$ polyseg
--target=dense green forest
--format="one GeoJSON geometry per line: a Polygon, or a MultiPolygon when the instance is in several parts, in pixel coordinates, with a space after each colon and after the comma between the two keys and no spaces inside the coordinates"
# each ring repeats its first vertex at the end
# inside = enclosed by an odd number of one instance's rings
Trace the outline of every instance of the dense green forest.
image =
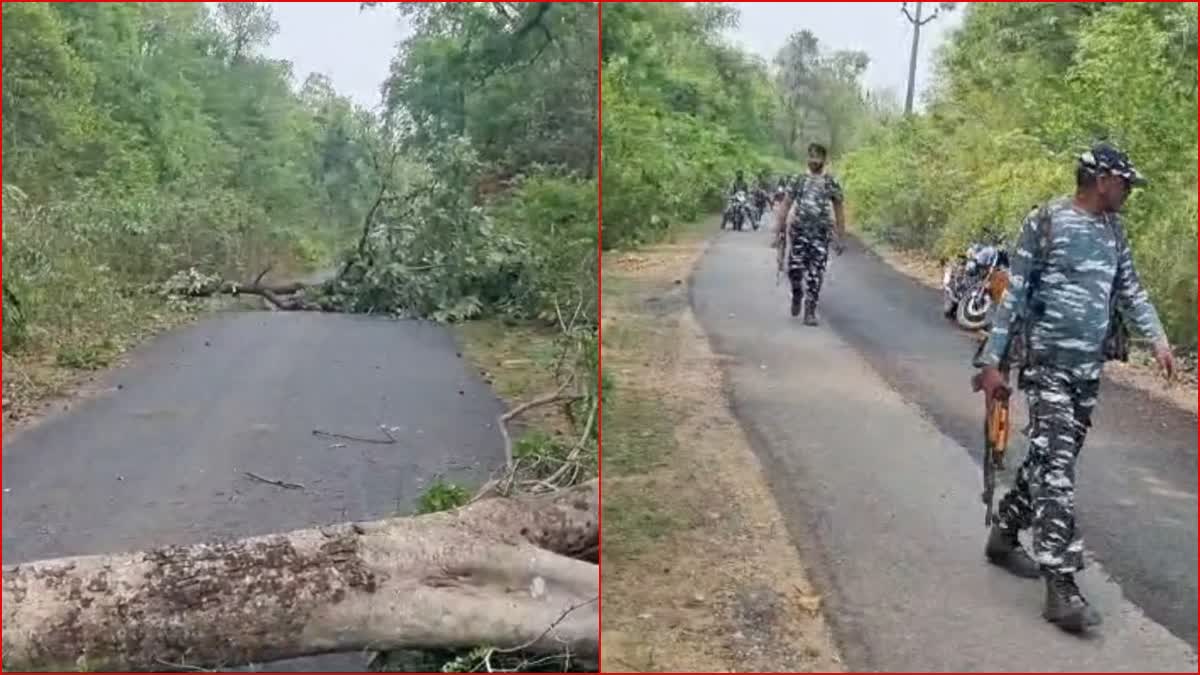
{"type": "Polygon", "coordinates": [[[1195,4],[1151,3],[962,3],[963,23],[939,52],[935,81],[924,113],[908,118],[882,118],[872,125],[840,165],[853,218],[867,234],[904,249],[952,254],[977,237],[995,236],[1012,241],[1028,208],[1052,196],[1074,191],[1073,158],[1098,139],[1109,138],[1126,150],[1152,183],[1132,196],[1125,213],[1139,269],[1177,345],[1195,349],[1197,314],[1197,16],[1195,4]]]}
{"type": "Polygon", "coordinates": [[[737,167],[752,173],[798,171],[796,160],[811,140],[827,144],[846,189],[851,222],[870,238],[918,253],[952,254],[980,236],[1012,239],[1030,205],[1073,190],[1073,157],[1100,138],[1122,145],[1153,182],[1131,199],[1126,215],[1142,274],[1176,343],[1196,344],[1197,140],[1197,19],[1195,5],[1164,3],[941,3],[964,16],[936,56],[934,80],[922,112],[905,117],[893,95],[866,90],[861,80],[869,61],[862,52],[831,50],[801,25],[769,63],[733,46],[723,35],[739,18],[730,4],[620,4],[604,7],[604,248],[631,246],[661,238],[673,226],[721,208],[721,193],[737,167]]]}
{"type": "Polygon", "coordinates": [[[146,327],[188,306],[187,298],[223,279],[246,284],[269,266],[274,280],[336,267],[337,279],[309,292],[326,309],[457,320],[489,315],[553,321],[566,312],[585,333],[596,321],[597,26],[595,4],[431,3],[361,7],[384,21],[408,20],[413,30],[398,48],[377,109],[357,107],[319,74],[297,82],[289,63],[263,56],[263,47],[279,29],[268,5],[256,3],[5,3],[4,8],[4,345],[6,360],[54,360],[67,367],[98,367],[146,327]]]}
{"type": "Polygon", "coordinates": [[[119,333],[139,325],[152,306],[142,288],[189,266],[236,278],[271,262],[302,269],[318,263],[363,215],[374,176],[366,147],[376,124],[372,116],[336,94],[326,79],[315,75],[294,88],[290,65],[258,55],[277,28],[265,6],[224,2],[215,12],[200,4],[78,3],[5,3],[3,10],[4,32],[3,114],[5,349],[52,349],[66,360],[111,349],[119,333]]]}
{"type": "Polygon", "coordinates": [[[812,32],[799,27],[770,63],[731,44],[724,34],[738,23],[738,9],[725,3],[656,4],[652,3],[622,3],[604,6],[603,62],[604,166],[604,246],[610,248],[654,241],[675,225],[721,207],[723,192],[739,167],[750,177],[765,173],[773,177],[802,170],[801,158],[809,142],[825,142],[835,157],[853,145],[875,118],[890,111],[889,99],[865,92],[861,80],[869,61],[863,52],[827,49],[812,32]]]}

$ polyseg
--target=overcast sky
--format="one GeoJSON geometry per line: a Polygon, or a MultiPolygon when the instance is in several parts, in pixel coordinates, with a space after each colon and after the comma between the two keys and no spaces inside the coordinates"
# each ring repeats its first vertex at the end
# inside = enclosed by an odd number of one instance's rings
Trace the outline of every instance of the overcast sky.
{"type": "MultiPolygon", "coordinates": [[[[901,12],[901,2],[823,2],[787,3],[766,2],[762,3],[734,3],[741,11],[740,26],[730,36],[735,43],[770,60],[793,32],[807,28],[815,34],[822,45],[829,49],[853,49],[865,51],[871,59],[864,81],[870,89],[891,88],[902,103],[906,85],[912,34],[912,28],[901,12]]],[[[917,76],[917,103],[932,73],[934,49],[944,41],[949,30],[962,24],[962,8],[943,14],[921,28],[917,76]]],[[[926,3],[923,12],[927,15],[936,3],[926,3]]]]}
{"type": "MultiPolygon", "coordinates": [[[[338,91],[365,105],[374,107],[379,101],[379,87],[386,77],[397,43],[408,34],[395,9],[385,6],[360,12],[357,2],[289,3],[270,3],[281,29],[267,50],[269,56],[291,60],[300,83],[311,71],[329,75],[338,91]]],[[[857,49],[866,51],[871,59],[865,82],[870,88],[891,88],[902,102],[906,80],[912,28],[900,13],[900,2],[860,3],[735,3],[741,11],[741,26],[729,36],[734,42],[770,60],[792,32],[805,28],[812,30],[824,46],[833,49],[857,49]]],[[[934,48],[942,42],[948,30],[961,24],[962,9],[943,15],[923,28],[918,71],[918,95],[928,83],[934,48]]]]}
{"type": "Polygon", "coordinates": [[[298,83],[303,81],[309,73],[316,72],[328,75],[338,92],[367,107],[373,107],[380,102],[379,87],[387,77],[396,46],[408,33],[396,10],[386,5],[359,12],[359,2],[271,2],[271,6],[280,31],[265,51],[270,57],[291,60],[298,83]]]}

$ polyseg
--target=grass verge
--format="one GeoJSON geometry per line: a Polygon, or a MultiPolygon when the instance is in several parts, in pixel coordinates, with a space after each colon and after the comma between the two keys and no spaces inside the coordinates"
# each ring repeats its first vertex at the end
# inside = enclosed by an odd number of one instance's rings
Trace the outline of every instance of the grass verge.
{"type": "Polygon", "coordinates": [[[667,242],[629,252],[605,252],[603,286],[603,361],[606,374],[603,457],[603,672],[838,671],[841,662],[820,612],[820,598],[809,585],[793,544],[779,533],[786,531],[755,457],[724,396],[719,361],[691,314],[687,280],[717,223],[709,220],[677,230],[667,242]]]}

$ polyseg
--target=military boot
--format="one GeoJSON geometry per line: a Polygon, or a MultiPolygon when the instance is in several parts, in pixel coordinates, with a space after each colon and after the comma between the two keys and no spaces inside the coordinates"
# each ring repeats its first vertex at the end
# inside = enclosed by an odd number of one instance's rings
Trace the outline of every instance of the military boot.
{"type": "Polygon", "coordinates": [[[985,548],[986,557],[991,563],[1001,567],[1018,577],[1034,579],[1041,577],[1040,566],[1032,559],[1022,546],[1015,530],[1003,530],[997,524],[992,526],[985,548]]]}
{"type": "Polygon", "coordinates": [[[817,326],[819,323],[817,316],[816,303],[810,300],[806,305],[805,308],[803,321],[806,326],[817,326]]]}
{"type": "Polygon", "coordinates": [[[1046,578],[1046,599],[1043,617],[1048,621],[1069,632],[1081,632],[1090,627],[1099,625],[1102,621],[1099,613],[1087,603],[1077,585],[1073,574],[1047,573],[1046,578]]]}
{"type": "Polygon", "coordinates": [[[793,288],[792,292],[791,301],[790,313],[792,317],[796,317],[800,315],[804,302],[804,297],[802,289],[793,288]]]}

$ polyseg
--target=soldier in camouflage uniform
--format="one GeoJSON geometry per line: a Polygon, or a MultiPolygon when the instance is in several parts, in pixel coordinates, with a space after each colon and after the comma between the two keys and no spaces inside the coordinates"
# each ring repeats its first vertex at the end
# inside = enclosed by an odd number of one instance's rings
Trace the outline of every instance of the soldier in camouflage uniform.
{"type": "Polygon", "coordinates": [[[747,193],[747,197],[749,197],[749,187],[745,179],[743,170],[739,169],[736,173],[727,195],[727,204],[723,212],[722,217],[721,229],[723,230],[732,217],[733,207],[732,199],[739,191],[747,193]]]}
{"type": "Polygon", "coordinates": [[[1074,517],[1076,463],[1088,429],[1098,392],[1113,301],[1125,324],[1153,342],[1155,357],[1169,378],[1175,373],[1173,357],[1158,316],[1140,282],[1118,214],[1133,186],[1144,182],[1124,153],[1103,142],[1081,156],[1077,167],[1077,193],[1048,203],[1044,214],[1034,211],[1024,221],[1012,265],[1009,286],[979,357],[983,390],[990,396],[1007,385],[999,368],[1011,341],[1023,343],[1024,357],[1019,364],[1019,383],[1026,392],[1030,414],[1029,449],[1012,488],[1000,502],[998,518],[986,545],[986,558],[1021,577],[1046,579],[1044,618],[1066,630],[1080,631],[1100,623],[1100,616],[1084,599],[1073,576],[1083,568],[1083,544],[1074,517]],[[1017,532],[1032,527],[1032,558],[1019,544],[1017,532]]]}
{"type": "Polygon", "coordinates": [[[843,190],[837,179],[824,171],[827,151],[821,144],[814,143],[809,146],[808,173],[799,177],[785,198],[779,216],[775,246],[784,246],[785,234],[791,234],[791,245],[787,258],[788,276],[792,287],[791,316],[799,316],[803,307],[805,325],[815,326],[818,322],[816,310],[831,243],[839,256],[842,252],[841,239],[844,234],[843,190]]]}

